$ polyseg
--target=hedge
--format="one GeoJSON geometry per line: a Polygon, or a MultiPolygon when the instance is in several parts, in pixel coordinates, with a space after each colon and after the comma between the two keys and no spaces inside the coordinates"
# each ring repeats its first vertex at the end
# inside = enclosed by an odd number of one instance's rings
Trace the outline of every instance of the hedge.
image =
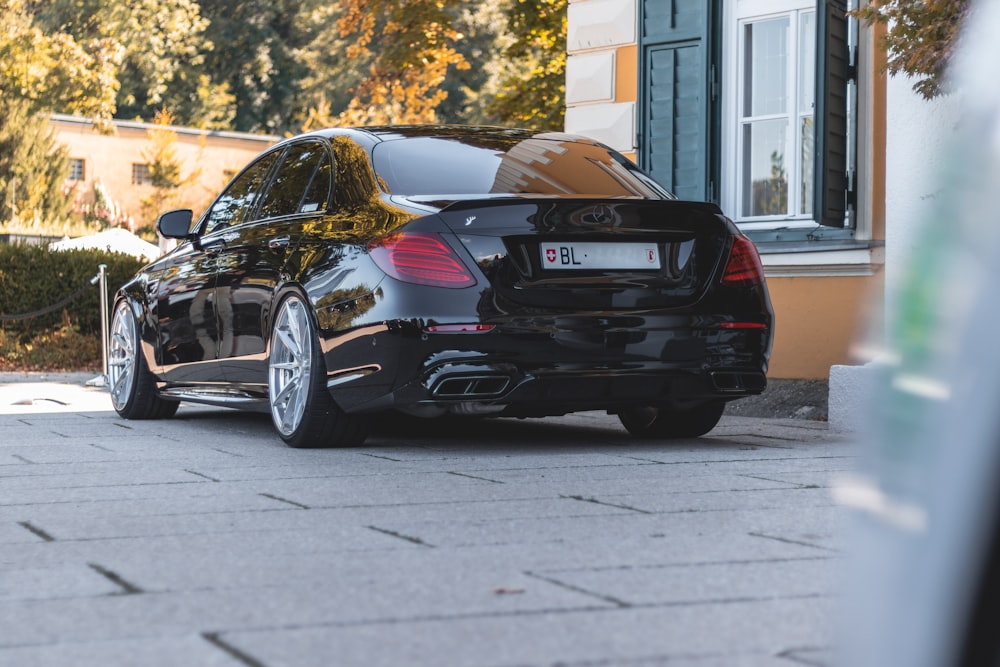
{"type": "Polygon", "coordinates": [[[107,283],[110,300],[119,286],[128,280],[145,262],[128,255],[100,250],[79,250],[53,251],[44,246],[32,245],[0,245],[0,316],[16,316],[42,310],[59,302],[82,288],[82,293],[65,306],[51,313],[23,320],[0,320],[0,328],[11,338],[15,338],[23,342],[63,326],[65,311],[70,322],[84,335],[99,334],[101,329],[98,284],[90,285],[91,279],[97,275],[101,264],[107,265],[107,283]]]}

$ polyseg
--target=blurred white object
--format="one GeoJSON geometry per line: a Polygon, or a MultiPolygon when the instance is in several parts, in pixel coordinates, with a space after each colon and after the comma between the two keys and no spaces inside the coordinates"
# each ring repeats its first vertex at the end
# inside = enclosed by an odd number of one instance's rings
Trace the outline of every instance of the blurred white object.
{"type": "Polygon", "coordinates": [[[106,250],[130,255],[148,261],[153,261],[161,255],[161,251],[158,246],[143,240],[130,232],[122,228],[113,228],[88,236],[59,240],[48,245],[53,250],[92,249],[106,250]]]}
{"type": "Polygon", "coordinates": [[[955,71],[958,95],[962,96],[955,142],[944,155],[928,154],[925,159],[939,164],[940,193],[931,218],[923,221],[888,320],[887,363],[875,390],[875,409],[858,476],[835,491],[838,500],[852,509],[849,536],[850,555],[842,664],[846,667],[941,667],[970,664],[996,664],[1000,639],[988,617],[1000,609],[1000,599],[991,588],[1000,569],[997,556],[1000,495],[1000,348],[996,333],[1000,326],[1000,81],[995,73],[1000,56],[1000,2],[975,4],[975,18],[967,23],[955,71]]]}

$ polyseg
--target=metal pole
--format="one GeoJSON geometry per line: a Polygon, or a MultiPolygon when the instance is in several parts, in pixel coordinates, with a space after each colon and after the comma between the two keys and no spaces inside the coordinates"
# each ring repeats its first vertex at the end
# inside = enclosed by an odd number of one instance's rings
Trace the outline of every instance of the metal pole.
{"type": "Polygon", "coordinates": [[[108,347],[109,339],[107,279],[107,264],[99,264],[99,271],[100,310],[101,328],[102,356],[102,372],[105,385],[107,384],[108,378],[108,347]]]}

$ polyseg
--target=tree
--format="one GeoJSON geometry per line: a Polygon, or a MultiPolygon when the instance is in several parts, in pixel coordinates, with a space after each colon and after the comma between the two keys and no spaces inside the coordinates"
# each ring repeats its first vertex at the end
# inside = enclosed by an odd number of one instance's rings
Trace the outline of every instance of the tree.
{"type": "Polygon", "coordinates": [[[945,71],[955,51],[961,25],[970,12],[970,0],[871,0],[871,3],[852,11],[853,15],[870,24],[879,23],[887,26],[886,32],[880,37],[880,45],[887,50],[888,57],[886,68],[890,74],[904,73],[917,79],[912,88],[925,98],[930,99],[942,94],[945,71]]]}
{"type": "Polygon", "coordinates": [[[16,98],[27,102],[29,112],[48,113],[55,109],[92,117],[105,128],[114,114],[116,94],[119,86],[116,76],[120,55],[114,43],[104,39],[92,39],[82,43],[66,32],[46,32],[37,26],[24,0],[0,0],[0,18],[5,28],[0,34],[0,91],[5,101],[16,98]]]}
{"type": "Polygon", "coordinates": [[[352,92],[370,66],[372,58],[348,57],[347,52],[349,43],[341,34],[337,23],[343,12],[338,2],[320,5],[301,20],[311,39],[297,51],[298,59],[305,71],[297,86],[297,107],[293,114],[296,126],[305,131],[337,124],[337,116],[346,109],[353,96],[352,92]]]}
{"type": "Polygon", "coordinates": [[[329,61],[310,52],[313,61],[303,60],[304,52],[324,30],[335,31],[336,23],[329,15],[337,10],[324,0],[243,0],[235,4],[230,0],[201,0],[202,15],[210,21],[210,30],[214,40],[214,48],[205,54],[205,71],[212,73],[213,79],[226,83],[235,100],[235,111],[231,129],[242,131],[280,133],[297,129],[309,105],[301,103],[300,95],[303,79],[312,74],[325,81],[321,72],[310,70],[310,66],[322,67],[329,61]]]}
{"type": "Polygon", "coordinates": [[[509,11],[507,32],[514,37],[513,42],[503,52],[503,61],[506,65],[499,91],[487,105],[487,111],[502,121],[541,130],[561,130],[564,126],[567,0],[513,0],[509,11]]]}
{"type": "Polygon", "coordinates": [[[45,33],[35,25],[34,18],[24,0],[0,0],[0,20],[5,28],[0,33],[0,197],[4,202],[0,218],[31,228],[64,221],[68,217],[71,204],[64,187],[69,165],[66,151],[56,143],[48,124],[48,114],[57,109],[93,117],[100,127],[108,127],[113,114],[117,81],[115,77],[117,54],[113,44],[99,38],[82,45],[67,33],[45,33]]]}
{"type": "Polygon", "coordinates": [[[176,208],[186,194],[185,190],[197,183],[201,175],[201,169],[195,169],[186,175],[182,174],[183,165],[176,153],[177,132],[172,127],[176,117],[167,109],[160,109],[153,120],[154,127],[149,130],[150,146],[148,151],[143,151],[143,156],[149,169],[153,189],[151,195],[142,199],[142,220],[138,229],[152,228],[158,215],[171,208],[176,208]]]}
{"type": "Polygon", "coordinates": [[[441,0],[341,0],[343,13],[338,22],[342,37],[351,37],[346,56],[371,61],[370,70],[354,89],[354,97],[339,118],[341,124],[433,123],[438,121],[436,110],[448,95],[442,86],[450,69],[467,69],[470,65],[454,45],[463,37],[453,26],[454,18],[441,0]]]}
{"type": "Polygon", "coordinates": [[[1,219],[8,220],[12,227],[29,230],[63,222],[71,216],[71,201],[64,186],[69,170],[68,151],[56,141],[46,115],[33,112],[31,102],[5,98],[0,103],[0,190],[7,197],[1,219]]]}
{"type": "Polygon", "coordinates": [[[512,5],[512,0],[467,0],[456,4],[453,12],[455,16],[453,25],[463,38],[456,43],[456,49],[472,65],[468,69],[451,71],[442,86],[448,95],[436,109],[439,120],[448,123],[498,124],[500,119],[486,110],[486,102],[492,99],[498,91],[504,71],[506,49],[515,39],[507,31],[507,15],[512,5]]]}
{"type": "Polygon", "coordinates": [[[201,14],[198,0],[133,0],[127,3],[116,0],[51,0],[39,4],[34,16],[46,32],[65,33],[82,42],[96,40],[113,45],[117,52],[119,65],[116,75],[121,84],[116,100],[118,117],[151,120],[159,107],[164,105],[177,110],[184,124],[198,127],[225,128],[230,123],[233,113],[233,98],[225,84],[215,83],[202,69],[206,54],[212,50],[212,43],[205,37],[209,22],[201,14]]]}

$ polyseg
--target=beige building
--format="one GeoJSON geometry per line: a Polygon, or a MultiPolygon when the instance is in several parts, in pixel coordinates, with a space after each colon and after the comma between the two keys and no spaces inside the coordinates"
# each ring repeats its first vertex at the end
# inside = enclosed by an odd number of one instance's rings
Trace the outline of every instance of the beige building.
{"type": "MultiPolygon", "coordinates": [[[[56,114],[50,122],[57,141],[68,147],[71,164],[70,185],[75,189],[78,204],[92,206],[95,198],[95,187],[102,189],[117,206],[117,219],[132,219],[132,227],[151,224],[160,211],[149,205],[154,193],[149,165],[154,147],[151,132],[159,127],[149,123],[115,120],[113,134],[108,135],[98,132],[90,119],[56,114]]],[[[190,184],[180,188],[166,204],[168,208],[189,207],[199,211],[206,206],[230,178],[258,154],[279,140],[277,136],[219,131],[211,131],[182,127],[169,127],[176,137],[173,147],[177,161],[181,164],[181,179],[193,176],[190,184]]]]}

